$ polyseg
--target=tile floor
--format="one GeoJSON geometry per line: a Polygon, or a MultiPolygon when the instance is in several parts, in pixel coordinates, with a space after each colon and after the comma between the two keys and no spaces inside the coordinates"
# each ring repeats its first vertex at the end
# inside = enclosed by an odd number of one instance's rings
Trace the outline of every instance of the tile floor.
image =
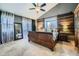
{"type": "Polygon", "coordinates": [[[64,42],[60,43],[60,42],[56,44],[54,51],[52,51],[49,49],[38,44],[32,42],[28,42],[28,40],[26,39],[22,39],[20,40],[14,41],[0,45],[0,56],[78,56],[79,54],[77,50],[74,45],[74,42],[72,41],[68,43],[69,42],[64,42]]]}

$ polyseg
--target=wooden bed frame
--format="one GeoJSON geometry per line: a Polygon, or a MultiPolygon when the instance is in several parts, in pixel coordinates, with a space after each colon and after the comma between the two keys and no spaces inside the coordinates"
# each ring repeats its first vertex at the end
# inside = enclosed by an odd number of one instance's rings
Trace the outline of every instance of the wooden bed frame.
{"type": "Polygon", "coordinates": [[[28,41],[30,42],[31,41],[39,44],[43,46],[47,47],[53,51],[56,43],[53,39],[53,37],[52,33],[44,32],[29,32],[28,35],[28,39],[29,37],[28,41]]]}

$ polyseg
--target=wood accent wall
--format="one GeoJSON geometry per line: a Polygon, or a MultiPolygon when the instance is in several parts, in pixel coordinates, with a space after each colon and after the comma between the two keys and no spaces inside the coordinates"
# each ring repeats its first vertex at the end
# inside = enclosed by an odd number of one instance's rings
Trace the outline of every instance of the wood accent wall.
{"type": "Polygon", "coordinates": [[[74,12],[75,15],[75,19],[74,17],[75,21],[75,46],[78,47],[79,47],[79,3],[74,12]]]}
{"type": "Polygon", "coordinates": [[[37,31],[42,32],[46,31],[45,30],[44,26],[45,24],[44,23],[44,19],[38,19],[37,22],[37,31]]]}
{"type": "Polygon", "coordinates": [[[74,34],[74,14],[71,12],[68,13],[56,16],[58,17],[58,28],[60,32],[61,33],[65,33],[70,34],[68,35],[74,34]]]}

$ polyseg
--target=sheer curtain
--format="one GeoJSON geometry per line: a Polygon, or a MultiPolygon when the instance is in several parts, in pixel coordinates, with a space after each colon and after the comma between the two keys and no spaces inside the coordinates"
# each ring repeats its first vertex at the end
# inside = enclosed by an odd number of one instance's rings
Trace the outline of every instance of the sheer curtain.
{"type": "Polygon", "coordinates": [[[27,35],[28,37],[28,32],[31,31],[32,31],[32,20],[26,18],[22,18],[22,22],[23,32],[23,37],[24,39],[28,38],[27,35]]]}
{"type": "Polygon", "coordinates": [[[28,31],[32,31],[32,20],[31,19],[27,19],[27,29],[28,31]]]}
{"type": "Polygon", "coordinates": [[[23,32],[23,39],[26,39],[27,37],[28,30],[27,29],[27,19],[26,18],[22,18],[22,22],[23,32]]]}
{"type": "Polygon", "coordinates": [[[4,43],[14,40],[14,15],[6,12],[2,12],[1,17],[1,33],[2,37],[1,35],[2,39],[2,43],[4,43]]]}

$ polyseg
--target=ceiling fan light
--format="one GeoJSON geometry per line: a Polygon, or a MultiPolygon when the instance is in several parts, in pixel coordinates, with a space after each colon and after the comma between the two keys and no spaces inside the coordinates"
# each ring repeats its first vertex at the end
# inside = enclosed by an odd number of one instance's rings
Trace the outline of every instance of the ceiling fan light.
{"type": "Polygon", "coordinates": [[[40,11],[40,7],[36,7],[35,9],[38,13],[40,11]]]}

